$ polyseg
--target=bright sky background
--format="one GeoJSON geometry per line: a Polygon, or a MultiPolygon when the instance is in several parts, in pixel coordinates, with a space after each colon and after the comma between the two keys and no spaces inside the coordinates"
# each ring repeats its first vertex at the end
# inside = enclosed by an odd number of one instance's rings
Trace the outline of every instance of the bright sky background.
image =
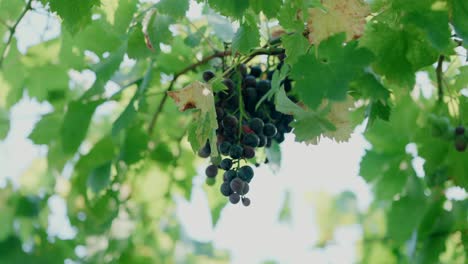
{"type": "MultiPolygon", "coordinates": [[[[335,234],[335,244],[324,249],[313,249],[318,237],[318,229],[315,209],[310,199],[310,192],[328,192],[335,195],[348,189],[357,195],[359,208],[364,211],[372,200],[369,188],[358,175],[359,162],[368,144],[360,133],[355,133],[348,143],[337,144],[325,139],[318,147],[295,143],[291,135],[282,145],[283,160],[280,172],[274,176],[268,167],[263,166],[255,170],[255,177],[251,185],[249,196],[253,202],[250,207],[228,205],[224,210],[216,228],[212,229],[206,195],[201,187],[204,183],[203,171],[206,165],[199,167],[199,176],[195,178],[192,201],[188,202],[178,197],[178,214],[186,232],[191,238],[203,241],[212,241],[217,248],[232,250],[233,263],[258,263],[272,258],[282,263],[350,263],[357,258],[355,243],[363,234],[359,226],[340,227],[335,234]],[[278,223],[278,214],[287,191],[291,194],[292,216],[290,223],[278,223]]],[[[6,178],[17,180],[33,159],[46,154],[46,148],[35,146],[26,138],[41,115],[51,110],[50,106],[25,98],[11,110],[11,130],[6,140],[0,143],[0,187],[4,186],[6,178]]],[[[23,53],[29,46],[54,37],[60,32],[60,25],[55,18],[36,13],[30,12],[20,24],[17,31],[18,45],[23,53]],[[46,34],[42,35],[47,27],[46,34]]],[[[75,232],[66,218],[66,209],[64,200],[57,195],[48,200],[51,211],[49,233],[64,238],[71,238],[75,232]]],[[[199,4],[192,3],[188,16],[192,18],[200,17],[201,11],[199,4]]],[[[420,82],[424,83],[424,76],[418,76],[420,82]]],[[[360,126],[357,131],[363,131],[360,126]]]]}

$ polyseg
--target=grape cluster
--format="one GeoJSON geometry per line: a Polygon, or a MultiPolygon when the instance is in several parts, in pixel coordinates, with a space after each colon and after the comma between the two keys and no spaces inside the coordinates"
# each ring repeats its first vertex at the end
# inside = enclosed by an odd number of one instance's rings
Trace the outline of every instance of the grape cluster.
{"type": "MultiPolygon", "coordinates": [[[[257,106],[261,99],[271,88],[271,79],[273,75],[273,71],[264,72],[260,66],[253,66],[249,68],[244,64],[240,64],[235,72],[222,81],[226,89],[215,94],[215,102],[218,125],[217,134],[217,146],[223,160],[218,164],[212,164],[207,167],[205,173],[210,181],[217,176],[219,168],[224,170],[223,179],[220,190],[223,196],[227,196],[232,204],[236,204],[241,201],[244,206],[250,206],[250,200],[246,195],[249,191],[249,184],[254,176],[254,169],[245,162],[256,157],[256,148],[270,148],[273,142],[282,143],[285,138],[284,134],[292,131],[290,124],[293,120],[293,116],[284,114],[276,111],[273,100],[264,100],[257,106]]],[[[208,141],[198,152],[199,157],[208,158],[211,153],[210,145],[208,141]]],[[[204,71],[203,78],[207,83],[216,75],[210,71],[204,71]]],[[[291,80],[287,78],[283,81],[286,92],[291,90],[291,80]]],[[[264,162],[268,162],[267,158],[264,162]]]]}

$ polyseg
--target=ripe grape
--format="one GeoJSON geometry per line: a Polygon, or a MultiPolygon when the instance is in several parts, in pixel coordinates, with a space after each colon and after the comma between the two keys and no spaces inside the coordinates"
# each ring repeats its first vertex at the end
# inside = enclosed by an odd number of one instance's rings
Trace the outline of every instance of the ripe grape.
{"type": "Polygon", "coordinates": [[[238,171],[239,178],[247,182],[250,182],[252,179],[254,175],[254,171],[253,170],[250,166],[242,166],[238,171]]]}
{"type": "Polygon", "coordinates": [[[277,128],[271,123],[266,123],[264,127],[263,132],[266,137],[270,137],[270,138],[276,135],[277,133],[277,128]]]}
{"type": "Polygon", "coordinates": [[[252,130],[256,133],[259,134],[263,132],[264,123],[262,119],[258,118],[253,118],[249,121],[249,125],[252,130]]]}
{"type": "Polygon", "coordinates": [[[455,138],[455,147],[458,152],[464,152],[467,148],[468,144],[467,139],[466,141],[464,137],[461,137],[459,136],[455,138]]]}
{"type": "Polygon", "coordinates": [[[245,195],[249,192],[249,190],[250,188],[248,183],[246,182],[244,182],[243,185],[243,187],[240,193],[238,194],[245,195]]]}
{"type": "Polygon", "coordinates": [[[231,193],[233,194],[229,195],[229,201],[233,204],[237,204],[240,200],[240,195],[236,193],[231,193]]]}
{"type": "Polygon", "coordinates": [[[248,146],[254,147],[254,148],[258,146],[260,142],[260,140],[258,136],[252,133],[253,134],[246,134],[243,138],[243,144],[247,145],[248,146]]]}
{"type": "Polygon", "coordinates": [[[222,160],[220,164],[220,167],[224,170],[228,170],[232,167],[232,163],[233,164],[231,159],[227,158],[226,158],[222,160]]]}
{"type": "Polygon", "coordinates": [[[238,69],[238,70],[241,74],[243,76],[247,75],[247,66],[244,64],[239,64],[238,69]]]}
{"type": "Polygon", "coordinates": [[[210,156],[211,154],[211,149],[209,143],[207,142],[198,152],[199,157],[206,158],[210,156]]]}
{"type": "Polygon", "coordinates": [[[227,142],[229,141],[225,141],[221,143],[219,147],[219,150],[222,155],[229,155],[229,152],[231,147],[231,143],[227,142]]]}
{"type": "Polygon", "coordinates": [[[230,186],[232,191],[237,193],[241,193],[244,187],[244,183],[240,178],[236,177],[230,182],[230,186]]]}
{"type": "Polygon", "coordinates": [[[254,89],[257,85],[257,82],[255,77],[251,75],[247,75],[244,79],[244,83],[245,87],[254,87],[254,89]]]}
{"type": "Polygon", "coordinates": [[[455,128],[455,135],[464,135],[465,132],[465,128],[463,126],[459,126],[455,128]]]}
{"type": "Polygon", "coordinates": [[[230,79],[225,79],[221,82],[228,88],[228,93],[232,93],[234,90],[235,86],[234,82],[230,79]]]}
{"type": "Polygon", "coordinates": [[[250,70],[250,75],[254,76],[255,78],[259,78],[261,76],[262,70],[260,66],[252,66],[250,70]]]}
{"type": "Polygon", "coordinates": [[[255,151],[253,147],[248,146],[244,146],[243,151],[243,157],[247,159],[250,159],[255,157],[255,151]]]}
{"type": "Polygon", "coordinates": [[[251,200],[250,199],[246,197],[242,197],[242,204],[247,207],[251,204],[251,200]]]}
{"type": "Polygon", "coordinates": [[[230,186],[228,182],[225,182],[221,184],[220,190],[223,195],[227,197],[231,195],[232,193],[231,187],[230,186]]]}
{"type": "Polygon", "coordinates": [[[216,176],[218,172],[218,167],[216,165],[212,164],[208,166],[205,171],[206,176],[212,178],[216,177],[216,176]]]}
{"type": "Polygon", "coordinates": [[[208,71],[203,72],[203,80],[206,82],[210,81],[211,79],[215,77],[215,75],[212,71],[206,70],[208,71]]]}
{"type": "Polygon", "coordinates": [[[229,151],[229,156],[233,159],[237,159],[241,158],[241,157],[243,153],[243,148],[241,146],[237,145],[232,145],[229,151]]]}
{"type": "Polygon", "coordinates": [[[234,128],[238,126],[238,120],[235,116],[231,115],[228,115],[224,117],[222,121],[222,124],[224,128],[234,128]]]}
{"type": "Polygon", "coordinates": [[[261,94],[265,94],[270,90],[271,86],[271,82],[268,80],[260,80],[258,84],[258,90],[261,94]]]}
{"type": "Polygon", "coordinates": [[[223,175],[223,180],[229,183],[230,182],[235,178],[237,177],[237,171],[233,170],[227,170],[223,175]]]}

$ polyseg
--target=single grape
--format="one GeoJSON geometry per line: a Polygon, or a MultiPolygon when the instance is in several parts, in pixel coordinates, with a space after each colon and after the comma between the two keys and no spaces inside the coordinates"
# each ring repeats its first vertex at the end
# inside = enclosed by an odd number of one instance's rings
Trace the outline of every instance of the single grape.
{"type": "Polygon", "coordinates": [[[223,175],[223,180],[229,183],[230,182],[237,177],[237,171],[233,170],[230,170],[226,171],[223,175]]]}
{"type": "Polygon", "coordinates": [[[467,148],[468,145],[467,142],[463,136],[457,136],[455,139],[455,149],[459,152],[464,152],[467,148]]]}
{"type": "Polygon", "coordinates": [[[243,151],[243,157],[247,159],[250,159],[255,157],[255,151],[253,147],[248,146],[244,146],[243,151]]]}
{"type": "Polygon", "coordinates": [[[254,173],[253,169],[249,166],[241,166],[243,167],[239,168],[238,173],[239,178],[247,182],[250,182],[252,179],[254,175],[254,173]]]}
{"type": "Polygon", "coordinates": [[[285,139],[284,134],[280,133],[277,133],[274,138],[278,143],[282,143],[285,139]]]}
{"type": "Polygon", "coordinates": [[[267,142],[267,138],[262,134],[260,135],[259,136],[259,143],[258,147],[262,147],[266,146],[267,142]]]}
{"type": "Polygon", "coordinates": [[[259,137],[255,134],[251,133],[253,134],[248,134],[244,135],[243,140],[243,144],[248,145],[246,146],[257,147],[259,145],[260,141],[259,137]]]}
{"type": "Polygon", "coordinates": [[[227,141],[225,141],[221,143],[219,147],[219,150],[222,155],[229,155],[229,150],[230,152],[231,144],[227,141]]]}
{"type": "Polygon", "coordinates": [[[255,105],[255,103],[257,100],[257,90],[255,88],[251,87],[247,87],[244,91],[244,99],[247,103],[255,105]]]}
{"type": "Polygon", "coordinates": [[[241,157],[243,153],[243,148],[241,146],[237,145],[232,145],[229,151],[229,156],[233,159],[237,159],[241,158],[241,157]]]}
{"type": "Polygon", "coordinates": [[[211,149],[209,143],[207,142],[198,152],[198,156],[204,158],[205,158],[209,157],[211,154],[211,149]]]}
{"type": "Polygon", "coordinates": [[[215,178],[211,178],[207,177],[205,181],[205,182],[208,186],[212,186],[216,183],[216,179],[215,178]]]}
{"type": "Polygon", "coordinates": [[[254,76],[255,78],[259,78],[261,76],[262,70],[260,66],[252,66],[250,70],[250,75],[254,76]]]}
{"type": "Polygon", "coordinates": [[[218,172],[218,167],[216,165],[212,164],[208,166],[205,171],[206,176],[212,178],[216,177],[216,176],[218,172]]]}
{"type": "Polygon", "coordinates": [[[221,161],[220,166],[222,169],[227,171],[228,170],[231,168],[233,163],[231,159],[227,158],[226,158],[221,161]]]}
{"type": "Polygon", "coordinates": [[[232,193],[229,197],[229,201],[233,204],[237,204],[240,200],[240,195],[236,193],[232,193]]]}
{"type": "Polygon", "coordinates": [[[284,82],[284,88],[286,93],[291,91],[292,89],[292,84],[290,79],[288,78],[286,78],[284,82]]]}
{"type": "Polygon", "coordinates": [[[260,94],[265,94],[270,90],[271,86],[271,82],[268,80],[260,80],[258,83],[258,87],[257,87],[260,94]]]}
{"type": "Polygon", "coordinates": [[[464,135],[465,131],[465,128],[464,127],[460,125],[461,126],[456,127],[455,130],[455,135],[464,135]]]}
{"type": "Polygon", "coordinates": [[[247,207],[251,204],[251,200],[250,199],[246,197],[242,197],[242,204],[247,207]]]}
{"type": "Polygon", "coordinates": [[[237,193],[241,193],[244,187],[244,182],[239,178],[235,178],[230,182],[230,186],[232,191],[237,193]]]}
{"type": "Polygon", "coordinates": [[[233,128],[237,127],[238,123],[238,119],[235,116],[231,115],[227,115],[223,118],[222,123],[222,124],[225,129],[228,128],[233,128]]]}
{"type": "Polygon", "coordinates": [[[255,77],[251,75],[247,75],[244,79],[243,82],[244,80],[244,86],[247,87],[254,87],[254,89],[257,85],[256,79],[255,77]]]}
{"type": "Polygon", "coordinates": [[[252,130],[256,133],[259,134],[263,132],[264,123],[262,119],[258,118],[253,118],[249,121],[249,125],[252,130]]]}
{"type": "Polygon", "coordinates": [[[243,185],[243,187],[240,193],[238,194],[242,195],[246,195],[249,191],[250,188],[248,183],[246,182],[244,182],[243,185]]]}
{"type": "Polygon", "coordinates": [[[241,74],[242,76],[246,76],[247,74],[247,67],[246,65],[242,63],[243,64],[239,64],[238,66],[238,70],[241,74]]]}
{"type": "Polygon", "coordinates": [[[230,79],[225,79],[221,82],[228,88],[228,93],[232,92],[233,91],[234,91],[235,86],[234,82],[230,79]]]}
{"type": "Polygon", "coordinates": [[[223,109],[223,108],[218,106],[218,107],[215,108],[216,110],[217,119],[220,120],[222,120],[225,114],[224,110],[223,109]]]}
{"type": "Polygon", "coordinates": [[[203,72],[203,80],[206,82],[210,81],[211,79],[215,77],[215,75],[212,71],[206,70],[208,71],[203,72]]]}
{"type": "Polygon", "coordinates": [[[264,125],[263,133],[266,137],[270,137],[270,138],[276,135],[277,133],[277,128],[272,123],[268,123],[264,125]]]}
{"type": "Polygon", "coordinates": [[[220,190],[222,194],[223,195],[227,197],[231,195],[232,193],[232,189],[231,191],[230,184],[227,182],[225,182],[221,184],[220,190]]]}

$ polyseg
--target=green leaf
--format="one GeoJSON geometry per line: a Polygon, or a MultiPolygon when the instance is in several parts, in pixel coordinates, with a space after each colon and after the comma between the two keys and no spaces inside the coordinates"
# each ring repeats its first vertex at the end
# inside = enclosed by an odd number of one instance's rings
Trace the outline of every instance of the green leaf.
{"type": "Polygon", "coordinates": [[[143,59],[151,55],[151,51],[146,45],[144,33],[143,33],[141,24],[139,24],[132,29],[129,35],[127,53],[130,59],[143,59]]]}
{"type": "Polygon", "coordinates": [[[286,57],[285,61],[290,64],[294,65],[299,57],[305,54],[306,54],[307,50],[310,45],[306,38],[301,34],[303,33],[296,33],[298,32],[291,34],[286,34],[281,37],[282,42],[284,49],[285,47],[287,57],[286,57]]]}
{"type": "Polygon", "coordinates": [[[119,68],[121,63],[122,62],[127,49],[127,42],[124,42],[120,48],[116,51],[111,53],[108,58],[105,59],[99,63],[94,67],[94,71],[96,74],[96,79],[91,88],[83,94],[82,99],[88,99],[95,95],[101,94],[104,92],[104,88],[106,84],[111,78],[114,74],[119,68]]]}
{"type": "Polygon", "coordinates": [[[424,9],[409,13],[404,19],[408,23],[413,24],[420,28],[424,31],[428,38],[436,49],[442,52],[446,49],[450,42],[450,29],[448,23],[448,11],[435,11],[428,9],[424,9]]]}
{"type": "Polygon", "coordinates": [[[297,15],[300,8],[296,5],[296,1],[292,0],[286,0],[279,12],[278,17],[279,22],[282,27],[286,30],[288,30],[302,32],[304,28],[304,21],[302,20],[302,16],[297,15]]]}
{"type": "Polygon", "coordinates": [[[85,155],[80,158],[76,165],[77,170],[85,174],[97,167],[107,163],[115,157],[116,152],[116,148],[114,143],[112,137],[108,136],[105,136],[97,142],[89,152],[85,155]]]}
{"type": "Polygon", "coordinates": [[[158,10],[162,13],[169,15],[176,18],[180,18],[184,17],[189,8],[189,1],[187,0],[161,0],[157,5],[158,10]]]}
{"type": "Polygon", "coordinates": [[[40,121],[36,124],[33,130],[28,137],[30,139],[36,144],[48,144],[59,137],[60,133],[61,116],[56,113],[49,113],[51,114],[44,115],[40,121]]]}
{"type": "Polygon", "coordinates": [[[296,121],[291,124],[294,129],[294,133],[296,137],[296,141],[305,141],[311,143],[316,143],[320,135],[328,130],[332,131],[336,129],[334,125],[323,116],[317,113],[310,111],[303,115],[296,117],[296,121]]]}
{"type": "Polygon", "coordinates": [[[295,89],[304,103],[308,106],[313,109],[317,108],[323,100],[327,98],[333,100],[345,100],[350,82],[357,76],[363,73],[364,68],[370,63],[373,57],[371,53],[366,49],[357,47],[357,42],[350,42],[345,46],[342,45],[345,39],[345,34],[338,34],[322,42],[318,48],[317,53],[313,52],[309,54],[299,57],[298,62],[292,66],[291,76],[296,82],[295,89]]]}
{"type": "Polygon", "coordinates": [[[49,0],[50,7],[52,11],[56,12],[61,17],[66,28],[73,34],[77,33],[78,31],[82,29],[91,22],[92,10],[93,6],[99,5],[100,1],[98,0],[94,0],[72,1],[73,2],[58,0],[49,0]]]}
{"type": "Polygon", "coordinates": [[[90,189],[95,193],[99,193],[100,192],[109,186],[110,182],[111,170],[111,166],[112,164],[113,163],[109,162],[93,169],[90,174],[88,178],[87,184],[90,189]]]}
{"type": "Polygon", "coordinates": [[[275,17],[283,5],[283,1],[281,0],[257,0],[255,1],[251,1],[250,4],[251,8],[257,13],[263,12],[266,16],[270,18],[275,17]]]}
{"type": "Polygon", "coordinates": [[[248,54],[250,51],[252,49],[259,46],[260,42],[260,36],[258,28],[255,21],[249,20],[245,20],[240,26],[233,39],[232,43],[232,47],[233,53],[239,52],[243,54],[248,54]]]}
{"type": "Polygon", "coordinates": [[[96,109],[103,101],[94,101],[86,103],[79,101],[73,101],[68,105],[68,109],[65,115],[63,123],[61,127],[61,135],[63,150],[65,154],[71,154],[75,152],[81,144],[85,138],[93,115],[96,109]]]}
{"type": "Polygon", "coordinates": [[[51,101],[50,98],[51,93],[64,93],[68,91],[68,84],[69,80],[67,71],[65,68],[55,65],[48,64],[41,66],[32,68],[28,70],[29,75],[26,82],[28,93],[29,91],[30,96],[37,98],[40,101],[48,100],[51,101]]]}
{"type": "Polygon", "coordinates": [[[137,5],[139,1],[137,0],[119,0],[118,2],[119,4],[117,10],[115,11],[114,18],[114,25],[113,30],[120,34],[125,34],[132,20],[134,15],[138,9],[137,5]]]}
{"type": "Polygon", "coordinates": [[[424,197],[412,196],[405,196],[392,203],[391,209],[388,214],[388,234],[397,244],[401,244],[410,238],[412,234],[418,226],[424,215],[425,209],[425,201],[424,197]]]}
{"type": "Polygon", "coordinates": [[[464,44],[467,45],[468,41],[468,2],[463,0],[453,0],[451,1],[452,5],[452,21],[451,21],[453,25],[458,36],[460,36],[463,40],[464,44]]]}
{"type": "Polygon", "coordinates": [[[214,9],[219,11],[222,14],[226,16],[231,16],[237,18],[238,18],[242,17],[245,11],[249,6],[249,1],[247,0],[208,0],[208,4],[214,9]]]}
{"type": "Polygon", "coordinates": [[[128,129],[125,136],[125,139],[122,146],[120,154],[120,159],[124,161],[125,163],[129,165],[133,164],[137,162],[143,158],[145,153],[148,149],[148,144],[149,138],[147,132],[143,130],[141,125],[137,125],[128,129]]]}
{"type": "Polygon", "coordinates": [[[169,26],[174,23],[174,19],[167,15],[156,13],[154,13],[149,21],[148,26],[147,32],[149,41],[151,45],[154,50],[160,50],[160,43],[164,43],[168,44],[171,43],[173,36],[170,30],[169,26]]]}
{"type": "Polygon", "coordinates": [[[10,121],[9,112],[6,110],[0,107],[0,140],[2,140],[6,138],[10,129],[10,121]]]}

